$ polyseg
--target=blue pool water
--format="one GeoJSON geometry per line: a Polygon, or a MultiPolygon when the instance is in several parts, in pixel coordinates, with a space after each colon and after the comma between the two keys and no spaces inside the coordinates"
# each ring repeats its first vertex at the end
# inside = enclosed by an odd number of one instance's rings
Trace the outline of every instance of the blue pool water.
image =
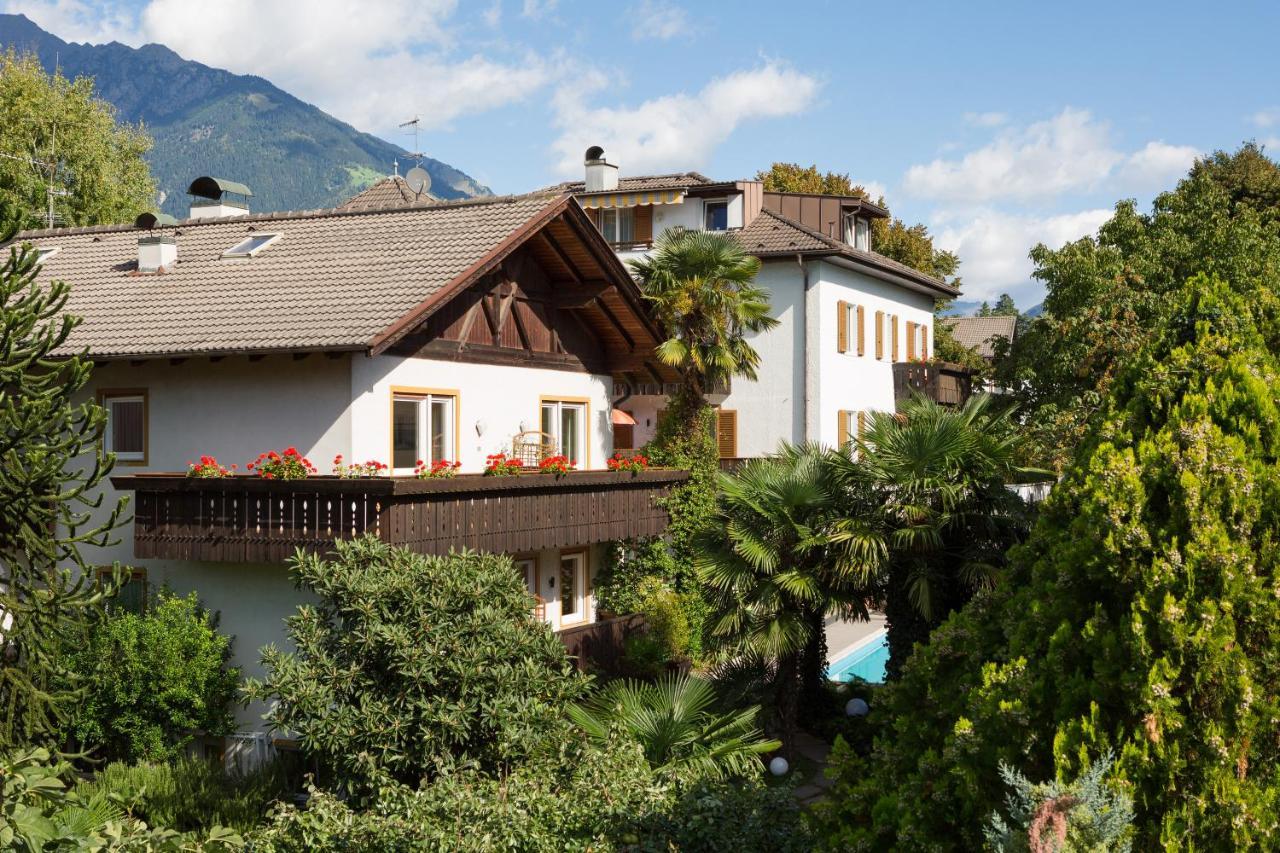
{"type": "Polygon", "coordinates": [[[889,655],[886,632],[881,631],[874,637],[840,658],[831,662],[828,671],[828,678],[835,681],[846,682],[859,678],[868,682],[879,683],[884,682],[885,670],[889,655]]]}

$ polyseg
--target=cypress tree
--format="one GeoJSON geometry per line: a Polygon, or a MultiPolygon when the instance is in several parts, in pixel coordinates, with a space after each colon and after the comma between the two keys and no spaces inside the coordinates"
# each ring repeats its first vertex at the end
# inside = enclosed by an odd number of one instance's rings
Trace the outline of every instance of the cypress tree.
{"type": "MultiPolygon", "coordinates": [[[[69,706],[80,695],[60,653],[69,637],[76,636],[109,589],[99,589],[79,552],[82,545],[105,546],[120,521],[125,501],[99,514],[103,496],[96,490],[111,469],[113,457],[104,454],[99,440],[105,425],[105,412],[90,399],[78,399],[89,380],[93,364],[83,353],[66,359],[53,356],[80,321],[64,313],[69,286],[59,281],[42,288],[36,281],[39,257],[31,243],[11,244],[0,270],[0,751],[20,745],[53,741],[69,706]]],[[[15,234],[11,226],[0,233],[0,244],[8,244],[15,234]]]]}
{"type": "Polygon", "coordinates": [[[826,820],[832,841],[840,846],[915,849],[978,849],[984,819],[1002,807],[1001,762],[1033,778],[1070,779],[1108,751],[1117,757],[1110,783],[1134,800],[1137,849],[1234,849],[1275,847],[1280,837],[1280,646],[1280,554],[1280,372],[1275,298],[1268,290],[1251,291],[1247,298],[1219,281],[1198,276],[1184,287],[1163,331],[1117,382],[1096,425],[1046,504],[1030,539],[1011,554],[1011,571],[995,591],[980,597],[938,629],[876,703],[884,725],[868,758],[845,750],[836,761],[839,779],[826,820]]]}

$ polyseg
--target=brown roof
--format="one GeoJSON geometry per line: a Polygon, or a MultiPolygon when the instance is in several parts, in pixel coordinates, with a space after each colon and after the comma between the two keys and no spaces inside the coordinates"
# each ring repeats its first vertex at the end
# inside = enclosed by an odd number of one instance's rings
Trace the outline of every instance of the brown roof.
{"type": "MultiPolygon", "coordinates": [[[[633,192],[662,189],[678,189],[719,183],[697,172],[683,172],[666,174],[629,177],[620,177],[616,190],[609,190],[606,192],[633,192]]],[[[578,193],[585,193],[585,181],[569,181],[543,188],[547,191],[578,193]]]]}
{"type": "Polygon", "coordinates": [[[388,177],[376,182],[339,206],[337,210],[367,210],[391,207],[403,207],[440,200],[429,192],[415,193],[404,178],[398,175],[388,177]]]}
{"type": "Polygon", "coordinates": [[[815,256],[838,256],[889,275],[940,295],[951,297],[959,294],[959,290],[949,284],[876,252],[857,249],[844,242],[832,239],[772,211],[765,209],[746,227],[734,233],[745,250],[759,257],[804,255],[815,256]]]}
{"type": "MultiPolygon", "coordinates": [[[[106,226],[25,232],[17,238],[60,250],[43,261],[39,280],[61,279],[72,285],[66,311],[85,319],[62,349],[64,354],[88,347],[96,358],[303,350],[377,350],[413,325],[437,297],[447,297],[497,264],[519,244],[557,216],[581,217],[584,234],[590,224],[567,196],[530,195],[449,202],[380,211],[321,211],[242,216],[212,220],[188,220],[153,233],[177,235],[178,259],[173,268],[153,275],[136,272],[138,238],[149,232],[130,226],[106,226]],[[223,258],[221,254],[253,234],[280,233],[280,239],[251,258],[223,258]]],[[[602,273],[630,288],[632,283],[617,266],[602,273]]]]}
{"type": "Polygon", "coordinates": [[[1002,337],[1012,342],[1016,335],[1017,316],[991,316],[989,317],[958,317],[944,318],[943,322],[950,327],[955,340],[965,347],[976,350],[982,358],[991,359],[995,357],[994,338],[1002,337]]]}

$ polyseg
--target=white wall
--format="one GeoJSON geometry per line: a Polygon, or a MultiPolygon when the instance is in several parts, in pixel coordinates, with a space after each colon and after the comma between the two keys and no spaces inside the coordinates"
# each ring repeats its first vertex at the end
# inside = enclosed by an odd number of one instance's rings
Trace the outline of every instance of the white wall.
{"type": "Polygon", "coordinates": [[[927,325],[930,353],[932,349],[933,301],[931,297],[898,287],[828,261],[813,264],[818,313],[818,340],[812,343],[818,371],[815,399],[811,399],[817,440],[833,446],[838,440],[838,411],[893,411],[895,407],[892,376],[891,336],[886,329],[883,359],[876,359],[874,325],[875,311],[898,315],[899,328],[899,360],[906,361],[906,322],[927,325]],[[849,325],[848,352],[838,352],[838,305],[840,301],[863,306],[865,327],[864,355],[857,355],[855,321],[849,325]]]}
{"type": "Polygon", "coordinates": [[[463,472],[477,473],[483,470],[487,455],[512,451],[512,439],[519,431],[540,429],[540,397],[588,398],[588,457],[584,468],[604,468],[612,452],[612,428],[610,422],[612,382],[611,377],[550,369],[485,365],[383,355],[353,358],[350,385],[352,424],[350,459],[362,462],[370,458],[390,463],[391,410],[392,386],[457,391],[459,424],[458,449],[463,472]]]}
{"type": "Polygon", "coordinates": [[[655,237],[665,230],[675,227],[681,227],[692,230],[700,230],[704,221],[703,217],[702,200],[695,198],[686,198],[682,203],[658,205],[654,206],[654,214],[653,227],[655,237]]]}

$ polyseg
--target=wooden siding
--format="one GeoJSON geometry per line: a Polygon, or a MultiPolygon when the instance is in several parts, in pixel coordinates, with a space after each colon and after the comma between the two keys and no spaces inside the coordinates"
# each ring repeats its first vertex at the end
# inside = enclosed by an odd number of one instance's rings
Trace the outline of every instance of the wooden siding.
{"type": "Polygon", "coordinates": [[[598,671],[610,674],[620,674],[626,639],[645,630],[645,621],[639,613],[623,616],[572,627],[559,631],[558,636],[578,668],[584,671],[598,671]]]}
{"type": "Polygon", "coordinates": [[[578,472],[560,478],[543,473],[505,477],[461,476],[451,479],[378,478],[345,480],[325,477],[296,481],[269,481],[251,477],[196,479],[170,473],[112,477],[115,488],[134,491],[134,557],[224,562],[283,562],[299,548],[312,552],[327,552],[336,540],[368,534],[423,554],[442,554],[465,547],[480,551],[515,553],[662,534],[670,518],[654,501],[688,476],[684,471],[578,472]]]}

